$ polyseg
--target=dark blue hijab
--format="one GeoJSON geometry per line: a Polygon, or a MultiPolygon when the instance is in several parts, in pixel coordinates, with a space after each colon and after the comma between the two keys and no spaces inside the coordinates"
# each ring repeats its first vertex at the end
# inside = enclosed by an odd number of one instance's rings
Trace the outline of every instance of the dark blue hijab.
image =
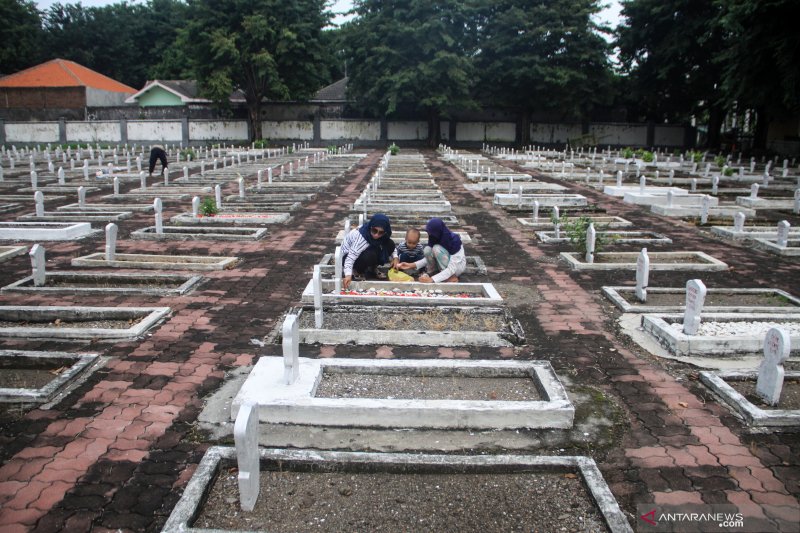
{"type": "Polygon", "coordinates": [[[376,213],[366,222],[360,227],[358,231],[367,242],[370,248],[374,249],[378,255],[379,265],[388,262],[391,251],[386,251],[394,248],[388,246],[392,232],[389,218],[385,215],[381,213],[376,213]],[[384,234],[378,239],[373,238],[370,230],[374,227],[378,227],[384,229],[384,234]]]}
{"type": "Polygon", "coordinates": [[[437,244],[442,245],[451,255],[456,253],[462,248],[462,242],[459,236],[448,229],[442,219],[438,218],[431,218],[426,225],[426,231],[428,234],[428,246],[432,247],[437,244]]]}

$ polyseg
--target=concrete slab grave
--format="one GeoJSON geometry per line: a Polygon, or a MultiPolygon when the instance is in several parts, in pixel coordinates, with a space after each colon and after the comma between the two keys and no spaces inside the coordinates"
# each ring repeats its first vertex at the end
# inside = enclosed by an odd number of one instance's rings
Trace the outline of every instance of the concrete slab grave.
{"type": "MultiPolygon", "coordinates": [[[[414,282],[400,283],[388,281],[374,281],[352,282],[347,290],[342,289],[337,293],[334,280],[323,279],[321,283],[323,302],[327,304],[352,304],[363,305],[367,304],[390,305],[446,305],[495,306],[502,305],[503,300],[491,283],[452,283],[432,285],[414,282]]],[[[311,304],[314,297],[313,282],[309,281],[302,295],[301,302],[311,304]]]]}
{"type": "MultiPolygon", "coordinates": [[[[466,275],[474,275],[485,276],[487,273],[486,265],[480,256],[466,256],[467,266],[465,272],[466,275]]],[[[334,263],[334,253],[328,253],[323,256],[319,263],[323,268],[322,272],[326,276],[330,277],[333,275],[334,263]]]]}
{"type": "Polygon", "coordinates": [[[172,295],[176,296],[186,294],[195,288],[203,280],[202,276],[183,274],[163,274],[159,273],[147,274],[93,272],[89,273],[71,272],[47,271],[41,284],[37,285],[32,275],[1,288],[5,292],[14,292],[52,294],[72,294],[76,295],[87,294],[132,294],[166,296],[172,295]]]}
{"type": "MultiPolygon", "coordinates": [[[[800,313],[800,298],[780,289],[770,288],[708,288],[704,310],[709,312],[748,313],[800,313]]],[[[675,287],[647,287],[647,302],[641,302],[636,296],[636,288],[631,286],[604,286],[602,290],[604,295],[622,311],[628,313],[671,313],[683,311],[685,307],[685,288],[675,287]]]]}
{"type": "Polygon", "coordinates": [[[0,338],[56,339],[79,340],[101,339],[106,340],[124,340],[137,338],[161,321],[171,312],[170,307],[104,307],[34,306],[0,306],[0,338]]]}
{"type": "MultiPolygon", "coordinates": [[[[691,271],[719,271],[728,269],[727,264],[701,251],[688,251],[684,252],[653,252],[649,254],[650,260],[650,270],[691,271]]],[[[560,252],[560,258],[566,261],[573,270],[635,270],[639,252],[599,252],[594,255],[594,262],[588,264],[577,252],[560,252]]]]}
{"type": "Polygon", "coordinates": [[[89,222],[0,222],[0,239],[5,240],[36,241],[66,241],[75,240],[98,234],[102,230],[93,230],[89,222]]]}
{"type": "Polygon", "coordinates": [[[11,259],[17,256],[24,254],[28,252],[28,246],[0,246],[0,263],[11,259]]]}
{"type": "Polygon", "coordinates": [[[71,262],[72,266],[85,267],[104,267],[138,269],[199,270],[203,271],[216,270],[222,270],[234,268],[241,260],[237,257],[209,256],[193,256],[117,253],[112,260],[107,260],[105,252],[100,252],[74,258],[71,262]]]}
{"type": "Polygon", "coordinates": [[[228,241],[251,241],[264,239],[269,231],[265,228],[191,226],[165,226],[159,234],[154,225],[133,231],[130,235],[131,240],[176,240],[180,241],[201,240],[228,241]]]}
{"type": "Polygon", "coordinates": [[[82,353],[9,350],[0,350],[0,374],[2,381],[0,385],[0,403],[29,404],[42,404],[52,401],[55,397],[74,386],[81,378],[85,379],[97,366],[101,356],[94,353],[82,353]]]}
{"type": "MultiPolygon", "coordinates": [[[[642,231],[598,231],[597,234],[606,236],[609,239],[605,246],[612,246],[616,244],[671,244],[672,240],[664,235],[656,232],[642,231]]],[[[555,232],[551,231],[539,231],[535,234],[544,243],[560,243],[569,242],[569,237],[562,233],[559,238],[555,238],[555,232]]]]}
{"type": "MultiPolygon", "coordinates": [[[[265,504],[258,499],[259,470],[309,471],[309,468],[362,475],[366,472],[404,473],[423,472],[435,472],[468,475],[472,473],[516,473],[520,475],[548,472],[577,477],[596,506],[605,527],[613,533],[632,533],[632,530],[593,459],[583,456],[463,455],[447,455],[318,451],[313,450],[257,449],[248,455],[249,462],[243,464],[239,448],[214,446],[207,451],[182,496],[162,529],[166,533],[209,531],[194,527],[196,519],[214,483],[223,471],[228,471],[238,464],[239,486],[245,490],[240,496],[240,505],[247,510],[265,504]]],[[[486,524],[485,529],[491,529],[492,525],[486,524]]],[[[365,501],[364,506],[370,508],[370,504],[365,501]]]]}

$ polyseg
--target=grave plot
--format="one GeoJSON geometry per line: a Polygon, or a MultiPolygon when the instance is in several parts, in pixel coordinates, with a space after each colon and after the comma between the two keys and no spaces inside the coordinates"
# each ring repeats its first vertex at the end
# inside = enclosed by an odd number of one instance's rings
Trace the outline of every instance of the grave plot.
{"type": "Polygon", "coordinates": [[[227,212],[223,209],[219,213],[212,215],[199,215],[195,216],[191,213],[184,213],[171,217],[170,221],[174,224],[201,224],[206,225],[229,224],[279,224],[287,222],[291,217],[291,213],[281,212],[270,213],[262,212],[227,212]]]}
{"type": "MultiPolygon", "coordinates": [[[[487,268],[480,256],[466,256],[466,260],[467,266],[464,274],[468,276],[476,275],[479,276],[485,276],[487,273],[487,268]]],[[[327,276],[330,277],[334,275],[334,254],[330,253],[324,255],[319,263],[322,273],[327,276]]],[[[379,270],[385,273],[385,268],[379,268],[379,270]]]]}
{"type": "Polygon", "coordinates": [[[190,226],[177,225],[175,226],[163,226],[159,232],[155,226],[142,228],[131,232],[130,238],[134,240],[176,240],[180,241],[203,240],[226,241],[251,241],[263,239],[268,233],[267,228],[190,226]]]}
{"type": "Polygon", "coordinates": [[[519,194],[495,193],[493,201],[495,205],[521,208],[522,207],[530,208],[534,206],[534,202],[538,202],[541,207],[550,207],[554,206],[563,207],[584,207],[588,205],[586,197],[578,194],[519,194]]]}
{"type": "Polygon", "coordinates": [[[211,256],[191,256],[167,255],[115,253],[112,259],[107,259],[106,252],[99,252],[90,255],[73,258],[71,262],[71,266],[84,267],[106,267],[131,269],[182,270],[208,271],[215,270],[225,270],[234,268],[241,260],[237,257],[211,256]]]}
{"type": "Polygon", "coordinates": [[[257,405],[262,423],[341,427],[358,427],[428,429],[486,429],[551,428],[568,429],[573,426],[574,408],[549,363],[545,361],[513,362],[509,361],[397,360],[337,359],[329,360],[298,358],[293,364],[300,365],[290,385],[286,380],[284,357],[262,357],[250,373],[233,401],[231,417],[234,421],[244,405],[257,405]]]}
{"type": "MultiPolygon", "coordinates": [[[[579,217],[587,217],[591,222],[597,226],[603,226],[610,229],[631,227],[633,223],[621,217],[617,216],[587,214],[575,213],[574,216],[579,217]]],[[[516,219],[521,225],[535,229],[547,229],[553,227],[553,222],[548,217],[540,216],[528,218],[518,218],[516,219]]]]}
{"type": "Polygon", "coordinates": [[[708,387],[750,426],[770,428],[774,430],[795,430],[800,428],[800,372],[786,372],[783,383],[783,390],[778,404],[773,406],[755,394],[758,372],[728,371],[712,372],[704,371],[699,373],[701,381],[708,387]]]}
{"type": "MultiPolygon", "coordinates": [[[[322,299],[323,303],[340,304],[418,305],[466,305],[471,306],[502,305],[503,300],[491,283],[451,283],[434,285],[414,282],[399,283],[388,281],[353,281],[347,289],[342,289],[336,280],[322,280],[321,281],[322,299]]],[[[314,304],[313,280],[310,280],[302,295],[302,303],[314,304]]]]}
{"type": "MultiPolygon", "coordinates": [[[[13,203],[9,203],[7,204],[0,204],[0,213],[4,213],[16,210],[17,209],[22,206],[19,204],[13,203]]],[[[3,201],[2,197],[0,197],[0,201],[3,201]]]]}
{"type": "Polygon", "coordinates": [[[102,212],[107,211],[117,211],[146,212],[154,210],[152,204],[109,203],[88,203],[81,205],[77,203],[73,203],[57,207],[57,211],[73,212],[71,211],[89,212],[98,211],[102,212]]]}
{"type": "Polygon", "coordinates": [[[0,246],[0,263],[7,261],[17,256],[27,253],[29,247],[25,246],[0,246]]]}
{"type": "Polygon", "coordinates": [[[781,237],[769,238],[756,238],[751,241],[755,247],[777,255],[792,257],[796,257],[800,256],[800,235],[782,239],[781,237]]]}
{"type": "Polygon", "coordinates": [[[132,212],[128,211],[91,211],[60,211],[50,212],[44,211],[40,213],[23,215],[17,217],[17,221],[46,222],[108,222],[124,220],[132,217],[132,212]]]}
{"type": "Polygon", "coordinates": [[[21,306],[0,306],[0,338],[57,339],[87,340],[91,339],[118,340],[134,339],[139,337],[166,317],[171,311],[169,307],[115,307],[21,306]]]}
{"type": "MultiPolygon", "coordinates": [[[[422,214],[411,214],[398,213],[390,217],[393,228],[393,236],[399,231],[402,236],[406,228],[424,228],[431,217],[425,216],[422,214]]],[[[457,228],[461,225],[461,221],[454,215],[443,215],[438,217],[451,229],[457,228]]],[[[359,215],[352,215],[347,218],[347,222],[351,228],[360,227],[364,222],[369,220],[369,216],[365,219],[362,214],[359,215]]]]}
{"type": "Polygon", "coordinates": [[[300,341],[309,344],[343,344],[352,343],[362,345],[380,344],[442,346],[510,346],[525,343],[524,333],[519,322],[504,309],[489,307],[458,307],[440,306],[435,308],[408,306],[404,307],[360,306],[355,305],[324,308],[324,319],[320,325],[316,325],[314,308],[299,309],[300,341]]]}
{"type": "Polygon", "coordinates": [[[90,222],[75,222],[71,223],[51,222],[0,222],[0,239],[5,240],[36,241],[62,241],[75,240],[94,235],[101,232],[101,230],[92,230],[90,222]]]}
{"type": "Polygon", "coordinates": [[[98,354],[58,352],[45,352],[10,350],[0,350],[0,403],[29,404],[40,404],[50,402],[58,395],[71,388],[81,379],[93,372],[99,359],[98,354]]]}
{"type": "Polygon", "coordinates": [[[95,272],[90,273],[47,271],[38,284],[35,274],[1,288],[5,292],[14,292],[56,294],[134,294],[168,296],[183,295],[194,289],[203,280],[202,276],[179,274],[130,274],[95,272]]]}
{"type": "Polygon", "coordinates": [[[628,194],[636,194],[659,195],[666,196],[667,192],[671,191],[675,196],[688,195],[689,191],[680,188],[674,187],[642,186],[640,185],[609,185],[604,187],[603,193],[611,196],[624,198],[628,194]]]}
{"type": "MultiPolygon", "coordinates": [[[[3,201],[23,203],[28,203],[35,202],[36,200],[34,195],[9,195],[3,194],[0,198],[3,201]]],[[[46,200],[49,202],[64,201],[67,199],[67,196],[59,195],[57,196],[47,196],[46,200]]],[[[75,192],[74,188],[71,192],[75,192]]]]}
{"type": "Polygon", "coordinates": [[[800,429],[800,372],[786,373],[783,365],[790,355],[790,335],[785,329],[772,328],[766,334],[763,344],[764,357],[756,372],[701,372],[701,379],[712,391],[746,421],[747,425],[783,429],[800,429]]]}
{"type": "Polygon", "coordinates": [[[763,344],[765,335],[770,328],[777,327],[783,328],[790,332],[791,340],[794,345],[800,347],[800,314],[792,313],[752,313],[745,315],[741,313],[705,313],[701,315],[696,311],[691,316],[695,317],[687,321],[684,314],[646,314],[642,316],[641,327],[672,354],[683,356],[730,356],[758,352],[763,344]],[[687,329],[686,324],[696,323],[695,329],[687,329]]]}
{"type": "Polygon", "coordinates": [[[339,452],[271,449],[252,449],[245,468],[241,452],[233,448],[213,447],[208,450],[164,527],[165,532],[216,530],[317,530],[322,523],[327,530],[398,531],[424,530],[431,531],[549,530],[553,516],[559,516],[559,525],[574,531],[610,531],[625,533],[632,531],[594,461],[588,457],[440,455],[339,452]],[[236,463],[238,453],[240,481],[230,474],[236,463]],[[245,511],[231,512],[240,491],[239,503],[245,511]],[[394,502],[390,505],[376,505],[376,502],[394,502]]]}
{"type": "Polygon", "coordinates": [[[360,198],[355,201],[353,205],[352,210],[356,212],[389,213],[405,213],[424,212],[432,215],[446,214],[451,213],[451,205],[449,201],[443,199],[439,200],[416,200],[410,196],[403,200],[373,200],[369,198],[360,198]]]}
{"type": "MultiPolygon", "coordinates": [[[[778,235],[777,225],[765,226],[713,226],[710,228],[712,233],[719,236],[736,240],[749,239],[777,239],[778,235]]],[[[800,238],[800,227],[789,227],[787,237],[791,239],[800,238]]]]}
{"type": "MultiPolygon", "coordinates": [[[[524,193],[540,194],[561,193],[568,191],[568,188],[562,185],[544,182],[535,181],[531,182],[514,183],[513,188],[524,193]]],[[[471,183],[464,184],[465,190],[476,191],[487,193],[508,192],[509,184],[493,182],[480,182],[475,184],[471,183]]]]}
{"type": "MultiPolygon", "coordinates": [[[[708,288],[703,309],[710,312],[745,313],[800,313],[800,299],[780,289],[766,288],[708,288]]],[[[646,287],[646,301],[642,302],[636,295],[636,288],[624,286],[604,286],[602,290],[604,295],[612,301],[622,312],[639,313],[667,313],[683,311],[685,307],[686,289],[681,287],[646,287]]]]}
{"type": "MultiPolygon", "coordinates": [[[[653,194],[634,192],[630,192],[624,194],[623,201],[630,204],[648,206],[679,207],[700,207],[707,195],[686,194],[676,195],[669,192],[666,194],[653,194]]],[[[712,196],[708,196],[709,207],[716,207],[718,204],[718,199],[712,196]]]]}
{"type": "MultiPolygon", "coordinates": [[[[683,252],[654,252],[649,254],[650,260],[650,270],[687,271],[713,271],[728,270],[728,265],[703,252],[697,251],[685,251],[683,252]]],[[[560,258],[566,261],[573,270],[636,270],[639,252],[599,252],[593,254],[593,262],[588,262],[577,252],[560,252],[560,258]]]]}
{"type": "MultiPolygon", "coordinates": [[[[671,244],[672,240],[664,235],[656,232],[646,231],[598,231],[596,236],[603,236],[607,241],[606,246],[612,246],[616,244],[671,244]]],[[[562,243],[569,242],[570,238],[562,231],[557,238],[555,231],[540,231],[535,234],[544,243],[562,243]]]]}

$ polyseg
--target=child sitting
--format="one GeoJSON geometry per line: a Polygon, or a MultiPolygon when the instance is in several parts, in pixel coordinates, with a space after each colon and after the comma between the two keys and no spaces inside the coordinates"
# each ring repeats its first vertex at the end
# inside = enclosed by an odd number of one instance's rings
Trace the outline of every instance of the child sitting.
{"type": "MultiPolygon", "coordinates": [[[[392,268],[397,268],[399,263],[414,263],[424,258],[424,249],[420,241],[420,231],[416,229],[412,228],[407,230],[404,241],[396,246],[392,259],[392,268]]],[[[419,269],[415,268],[404,269],[404,272],[410,275],[419,272],[424,272],[424,268],[419,269]]]]}

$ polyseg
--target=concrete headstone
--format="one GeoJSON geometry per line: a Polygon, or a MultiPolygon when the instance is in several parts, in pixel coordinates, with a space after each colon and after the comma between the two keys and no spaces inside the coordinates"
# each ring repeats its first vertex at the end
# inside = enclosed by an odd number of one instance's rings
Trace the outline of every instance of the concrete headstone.
{"type": "Polygon", "coordinates": [[[687,335],[696,335],[701,322],[701,315],[707,290],[702,281],[698,279],[688,280],[686,287],[686,296],[685,309],[683,321],[683,333],[687,335]]]}
{"type": "Polygon", "coordinates": [[[756,386],[756,394],[772,406],[777,405],[780,400],[785,374],[783,364],[788,358],[790,354],[790,334],[782,328],[771,328],[766,335],[764,343],[764,359],[758,369],[758,376],[756,386]]]}
{"type": "Polygon", "coordinates": [[[596,243],[596,231],[593,223],[590,223],[586,234],[586,248],[585,263],[593,263],[596,243]]]}
{"type": "Polygon", "coordinates": [[[222,209],[222,202],[221,189],[220,185],[216,184],[214,188],[215,196],[215,200],[217,209],[220,210],[222,209]]]}
{"type": "Polygon", "coordinates": [[[787,247],[789,235],[790,225],[788,221],[784,220],[779,222],[777,226],[777,246],[784,248],[787,247]]]}
{"type": "Polygon", "coordinates": [[[117,235],[118,235],[118,226],[113,223],[108,223],[105,228],[105,257],[106,261],[113,261],[115,258],[117,235]]]}
{"type": "Polygon", "coordinates": [[[155,230],[158,235],[163,234],[163,204],[161,198],[155,198],[153,204],[154,210],[155,226],[155,230]]]}
{"type": "Polygon", "coordinates": [[[647,296],[647,289],[649,281],[649,271],[650,263],[646,248],[643,247],[637,259],[636,272],[636,285],[635,292],[636,296],[640,302],[645,303],[647,296]]]}
{"type": "Polygon", "coordinates": [[[704,195],[701,201],[701,224],[705,224],[708,222],[708,218],[711,200],[709,195],[704,195]]]}
{"type": "Polygon", "coordinates": [[[44,217],[44,194],[40,191],[36,191],[34,195],[35,207],[35,213],[37,217],[44,217]]]}
{"type": "Polygon", "coordinates": [[[288,314],[285,319],[282,328],[282,345],[284,368],[284,382],[287,386],[293,384],[299,376],[299,329],[298,316],[293,314],[288,314]]]}
{"type": "Polygon", "coordinates": [[[237,480],[240,504],[242,511],[248,512],[253,510],[258,498],[260,487],[260,462],[258,440],[259,409],[257,404],[247,403],[239,407],[233,430],[238,470],[237,480]]]}
{"type": "Polygon", "coordinates": [[[742,232],[744,227],[745,219],[746,218],[744,213],[740,211],[735,214],[733,218],[734,218],[734,224],[733,231],[739,233],[737,232],[742,232]]]}
{"type": "Polygon", "coordinates": [[[29,253],[32,267],[32,275],[34,286],[40,287],[46,284],[45,258],[45,249],[39,244],[34,244],[29,253]]]}
{"type": "Polygon", "coordinates": [[[316,265],[314,266],[312,283],[314,295],[315,319],[315,327],[318,329],[322,328],[323,324],[323,314],[322,293],[321,270],[321,265],[316,265]]]}

